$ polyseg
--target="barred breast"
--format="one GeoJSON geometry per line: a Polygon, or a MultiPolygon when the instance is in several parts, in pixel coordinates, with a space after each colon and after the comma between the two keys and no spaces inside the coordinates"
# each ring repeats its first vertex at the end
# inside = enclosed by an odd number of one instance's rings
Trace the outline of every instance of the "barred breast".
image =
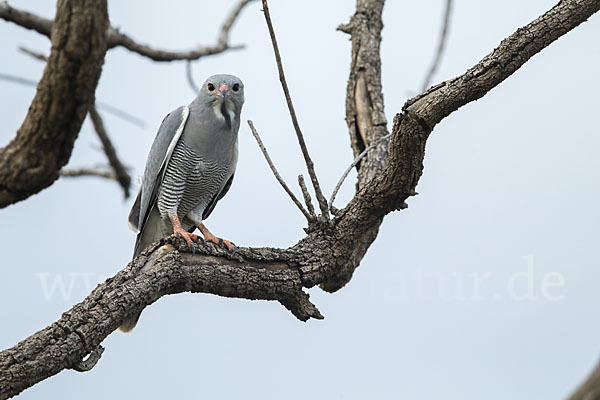
{"type": "Polygon", "coordinates": [[[208,205],[210,201],[217,193],[226,177],[229,167],[228,165],[220,165],[213,160],[205,159],[199,155],[181,139],[175,148],[168,164],[159,190],[157,203],[161,216],[165,217],[177,207],[177,214],[181,220],[193,209],[199,206],[203,209],[208,205]]]}

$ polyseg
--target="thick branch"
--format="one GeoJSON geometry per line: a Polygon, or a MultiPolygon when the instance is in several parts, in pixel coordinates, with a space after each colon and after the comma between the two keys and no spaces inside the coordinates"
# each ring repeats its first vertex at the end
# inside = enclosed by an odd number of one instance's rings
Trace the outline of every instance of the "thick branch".
{"type": "MultiPolygon", "coordinates": [[[[175,51],[156,49],[148,45],[142,44],[122,33],[117,29],[113,27],[108,27],[106,31],[106,38],[108,49],[120,46],[155,61],[196,60],[202,57],[221,53],[227,50],[241,48],[244,46],[230,46],[228,42],[229,34],[230,30],[241,11],[251,0],[241,0],[235,6],[224,21],[219,33],[218,39],[216,44],[212,46],[199,46],[193,49],[181,51],[175,51]]],[[[13,8],[6,1],[0,2],[0,18],[12,22],[25,28],[34,30],[50,38],[53,20],[41,17],[31,13],[13,8]]]]}
{"type": "Polygon", "coordinates": [[[569,400],[600,400],[600,365],[598,365],[590,375],[581,385],[569,398],[569,400]]]}
{"type": "MultiPolygon", "coordinates": [[[[52,27],[52,51],[28,113],[15,138],[5,147],[0,150],[0,207],[5,207],[38,192],[52,184],[58,177],[58,172],[67,162],[84,118],[94,98],[94,93],[100,74],[106,48],[105,34],[108,24],[106,1],[78,0],[63,0],[58,2],[56,23],[52,27]]],[[[2,3],[0,11],[8,6],[2,3]]]]}
{"type": "Polygon", "coordinates": [[[213,293],[221,296],[261,300],[277,300],[303,322],[311,318],[324,318],[302,290],[304,285],[299,271],[294,265],[293,252],[279,251],[271,249],[240,249],[235,260],[222,257],[226,252],[213,245],[199,244],[199,249],[204,255],[177,252],[178,243],[172,238],[154,246],[131,262],[125,269],[96,287],[88,297],[68,311],[57,321],[11,348],[0,353],[0,399],[6,399],[68,367],[80,370],[92,367],[81,361],[91,352],[97,349],[101,342],[127,318],[165,295],[186,292],[213,293]],[[139,271],[145,266],[144,273],[139,271]]]}
{"type": "Polygon", "coordinates": [[[543,15],[502,41],[498,47],[462,75],[433,87],[405,103],[402,113],[395,116],[390,162],[385,174],[375,180],[373,185],[366,192],[378,199],[374,204],[374,211],[385,213],[397,208],[413,193],[423,168],[425,142],[436,124],[460,107],[480,98],[511,75],[537,53],[565,34],[579,25],[600,9],[600,0],[563,0],[543,15]]]}
{"type": "Polygon", "coordinates": [[[368,147],[377,142],[381,144],[372,150],[357,164],[358,176],[357,189],[361,188],[376,175],[384,169],[388,158],[388,143],[378,142],[379,138],[388,134],[386,116],[385,118],[381,78],[381,63],[380,52],[381,32],[383,28],[382,16],[384,0],[357,0],[356,12],[347,25],[341,25],[338,29],[351,35],[352,41],[352,55],[351,66],[346,95],[346,120],[348,125],[351,144],[355,159],[368,147]]]}
{"type": "MultiPolygon", "coordinates": [[[[422,174],[426,140],[436,124],[460,107],[483,96],[522,66],[527,60],[557,39],[586,20],[600,9],[600,0],[563,0],[543,15],[501,42],[497,48],[461,76],[435,86],[406,103],[401,114],[397,114],[394,120],[390,150],[390,157],[385,169],[363,186],[345,208],[336,214],[335,225],[336,232],[350,231],[359,234],[354,227],[359,226],[365,228],[361,238],[346,237],[350,242],[354,242],[355,257],[360,261],[359,250],[366,250],[375,238],[382,219],[389,212],[405,208],[407,198],[416,194],[416,187],[422,174]]],[[[339,266],[331,276],[325,278],[321,286],[328,291],[334,291],[344,286],[350,279],[358,264],[349,260],[339,266]]],[[[343,251],[335,249],[335,244],[329,244],[334,252],[343,251]]],[[[311,271],[305,271],[305,277],[310,276],[311,271]]]]}

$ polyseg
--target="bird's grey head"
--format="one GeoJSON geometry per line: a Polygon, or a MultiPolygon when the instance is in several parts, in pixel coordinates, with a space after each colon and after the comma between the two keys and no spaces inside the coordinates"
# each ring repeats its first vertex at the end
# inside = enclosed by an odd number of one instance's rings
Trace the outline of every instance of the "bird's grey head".
{"type": "Polygon", "coordinates": [[[212,108],[218,116],[223,116],[227,119],[232,114],[239,116],[244,102],[244,86],[241,80],[236,76],[224,74],[218,74],[210,77],[204,82],[198,94],[198,98],[204,103],[212,108]]]}

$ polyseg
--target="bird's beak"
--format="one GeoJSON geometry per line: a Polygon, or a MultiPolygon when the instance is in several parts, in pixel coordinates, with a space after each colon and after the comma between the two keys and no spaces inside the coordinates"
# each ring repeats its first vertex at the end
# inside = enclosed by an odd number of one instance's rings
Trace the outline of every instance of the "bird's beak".
{"type": "Polygon", "coordinates": [[[228,85],[223,84],[219,87],[219,91],[221,99],[225,100],[228,95],[229,95],[228,90],[229,90],[227,86],[228,85]]]}

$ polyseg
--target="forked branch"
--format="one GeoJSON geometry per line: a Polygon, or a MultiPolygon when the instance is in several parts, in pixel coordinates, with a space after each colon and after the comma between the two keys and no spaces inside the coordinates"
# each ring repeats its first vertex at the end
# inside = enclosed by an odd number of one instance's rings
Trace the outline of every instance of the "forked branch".
{"type": "Polygon", "coordinates": [[[292,201],[298,208],[306,218],[309,224],[309,225],[313,222],[315,218],[304,208],[300,202],[280,175],[272,161],[269,154],[251,120],[248,120],[248,124],[254,137],[270,168],[275,177],[284,190],[289,196],[292,201]]]}
{"type": "MultiPolygon", "coordinates": [[[[141,44],[112,26],[106,30],[106,37],[107,45],[109,49],[120,46],[154,61],[196,60],[202,57],[218,54],[225,51],[243,48],[241,45],[233,46],[229,44],[229,34],[231,29],[243,8],[254,0],[240,0],[230,12],[221,26],[216,44],[211,46],[198,46],[194,49],[179,51],[165,50],[157,49],[145,44],[141,44]]],[[[53,20],[41,17],[29,12],[17,9],[10,6],[6,0],[0,3],[0,18],[12,22],[25,28],[33,30],[45,36],[50,37],[52,26],[54,22],[53,20]]]]}
{"type": "Polygon", "coordinates": [[[279,77],[284,93],[289,111],[299,144],[302,152],[321,212],[322,217],[329,220],[329,215],[327,201],[321,189],[314,169],[314,165],[309,153],[302,133],[298,122],[284,72],[280,54],[274,30],[270,16],[267,0],[262,0],[264,14],[269,31],[279,73],[279,77]]]}

